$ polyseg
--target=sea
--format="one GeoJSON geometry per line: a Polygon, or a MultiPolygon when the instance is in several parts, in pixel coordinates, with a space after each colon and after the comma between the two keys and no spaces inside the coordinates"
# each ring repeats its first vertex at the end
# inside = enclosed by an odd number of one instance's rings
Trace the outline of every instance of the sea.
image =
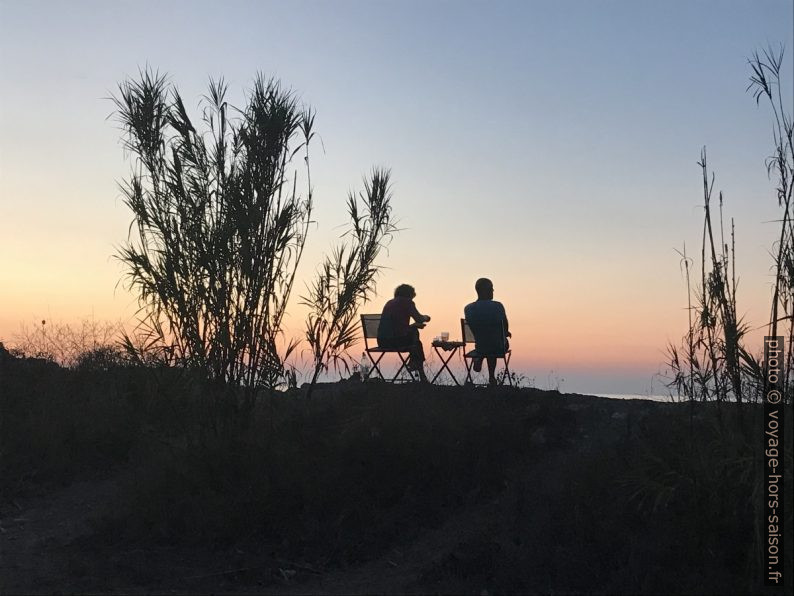
{"type": "Polygon", "coordinates": [[[624,399],[622,400],[630,399],[645,400],[659,402],[671,402],[675,400],[668,395],[633,394],[602,394],[594,393],[593,396],[615,399],[624,399]]]}

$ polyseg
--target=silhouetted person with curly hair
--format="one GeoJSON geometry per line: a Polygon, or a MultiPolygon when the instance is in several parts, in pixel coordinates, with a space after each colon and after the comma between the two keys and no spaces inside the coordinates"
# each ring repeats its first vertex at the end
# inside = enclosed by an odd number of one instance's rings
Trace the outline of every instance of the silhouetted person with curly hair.
{"type": "Polygon", "coordinates": [[[410,353],[408,364],[408,369],[418,372],[421,380],[426,382],[427,378],[424,371],[424,366],[425,357],[423,347],[419,337],[419,329],[425,328],[425,323],[430,321],[430,316],[420,314],[414,302],[416,294],[415,290],[411,285],[401,284],[394,290],[394,298],[388,301],[383,308],[381,321],[378,331],[378,343],[379,347],[390,349],[408,349],[410,353]]]}

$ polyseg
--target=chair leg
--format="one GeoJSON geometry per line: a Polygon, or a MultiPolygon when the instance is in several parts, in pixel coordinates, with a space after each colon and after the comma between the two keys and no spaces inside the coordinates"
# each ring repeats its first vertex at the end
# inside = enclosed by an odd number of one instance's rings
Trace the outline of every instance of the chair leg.
{"type": "Polygon", "coordinates": [[[401,366],[397,371],[395,375],[391,380],[392,383],[396,382],[402,371],[405,370],[407,371],[413,380],[413,376],[409,370],[407,366],[408,362],[401,352],[396,352],[401,362],[401,366]]]}
{"type": "Polygon", "coordinates": [[[511,353],[506,354],[506,355],[504,359],[505,365],[505,377],[511,387],[513,386],[513,382],[512,378],[510,374],[509,365],[511,354],[511,353]]]}
{"type": "MultiPolygon", "coordinates": [[[[384,376],[378,366],[385,353],[381,352],[376,360],[372,358],[371,352],[366,352],[373,365],[373,370],[377,372],[378,376],[383,380],[386,380],[384,376]]],[[[371,371],[369,377],[371,377],[372,375],[371,371]]]]}
{"type": "MultiPolygon", "coordinates": [[[[474,384],[472,375],[473,365],[473,358],[464,356],[464,363],[466,367],[467,375],[464,384],[474,384]]],[[[514,386],[512,378],[510,374],[509,365],[511,353],[509,353],[504,357],[505,367],[505,374],[504,376],[510,386],[514,386]]],[[[501,384],[504,385],[504,378],[501,384]]]]}
{"type": "Polygon", "coordinates": [[[473,384],[472,372],[473,364],[473,359],[468,357],[464,356],[464,363],[466,367],[467,375],[464,384],[473,384]]]}

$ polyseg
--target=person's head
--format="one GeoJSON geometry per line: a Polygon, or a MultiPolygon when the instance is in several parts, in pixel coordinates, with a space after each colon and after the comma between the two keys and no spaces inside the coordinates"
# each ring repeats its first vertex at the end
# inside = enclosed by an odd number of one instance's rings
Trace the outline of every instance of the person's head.
{"type": "Polygon", "coordinates": [[[494,291],[493,284],[491,280],[487,278],[481,278],[476,281],[475,285],[475,289],[477,293],[479,299],[487,299],[485,300],[493,299],[494,291]]]}
{"type": "Polygon", "coordinates": [[[401,297],[405,298],[412,299],[417,295],[413,286],[406,284],[400,284],[394,291],[394,297],[396,298],[401,297]]]}

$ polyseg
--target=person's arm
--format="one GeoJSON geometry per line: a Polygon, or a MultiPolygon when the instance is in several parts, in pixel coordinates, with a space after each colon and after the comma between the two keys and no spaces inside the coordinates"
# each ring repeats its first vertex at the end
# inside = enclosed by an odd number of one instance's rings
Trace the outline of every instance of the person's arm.
{"type": "Polygon", "coordinates": [[[419,328],[423,328],[426,322],[431,320],[430,316],[422,315],[418,310],[412,300],[411,305],[411,310],[410,315],[415,321],[412,326],[419,328]]]}
{"type": "Polygon", "coordinates": [[[512,337],[510,332],[509,329],[509,325],[505,310],[503,305],[500,304],[502,312],[503,322],[504,326],[505,336],[509,338],[512,337]]]}

